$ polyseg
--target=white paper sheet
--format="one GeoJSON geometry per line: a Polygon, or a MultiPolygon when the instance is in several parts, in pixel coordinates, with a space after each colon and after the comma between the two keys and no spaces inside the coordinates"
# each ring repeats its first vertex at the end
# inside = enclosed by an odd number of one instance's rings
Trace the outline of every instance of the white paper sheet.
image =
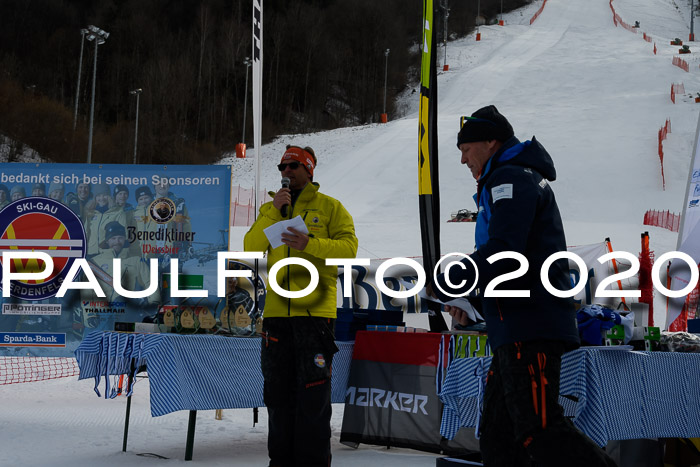
{"type": "Polygon", "coordinates": [[[308,230],[302,218],[299,215],[294,218],[278,222],[269,227],[264,229],[264,232],[273,249],[283,245],[282,238],[282,233],[287,232],[289,227],[291,227],[308,235],[308,230]]]}
{"type": "MultiPolygon", "coordinates": [[[[428,300],[445,305],[457,307],[466,312],[470,320],[476,322],[484,321],[484,319],[466,298],[462,297],[451,300],[447,302],[443,302],[436,298],[427,295],[424,287],[416,294],[422,299],[428,300]]],[[[415,284],[402,280],[398,281],[408,290],[412,289],[415,285],[415,284]]]]}

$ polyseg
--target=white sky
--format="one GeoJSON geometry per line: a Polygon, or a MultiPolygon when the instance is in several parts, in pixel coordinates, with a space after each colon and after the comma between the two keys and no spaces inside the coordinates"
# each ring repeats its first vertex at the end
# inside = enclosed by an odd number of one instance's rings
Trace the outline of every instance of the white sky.
{"type": "MultiPolygon", "coordinates": [[[[700,46],[690,43],[692,53],[681,57],[691,65],[689,74],[671,63],[679,47],[668,44],[674,38],[688,39],[690,14],[687,0],[614,0],[613,5],[626,23],[641,22],[638,35],[614,26],[608,0],[548,0],[543,13],[531,27],[528,20],[542,3],[538,0],[530,6],[505,16],[506,27],[482,26],[480,43],[473,36],[447,44],[449,71],[439,76],[439,120],[441,215],[446,221],[459,208],[473,209],[474,182],[467,169],[459,164],[459,153],[455,145],[460,115],[468,115],[484,105],[493,104],[509,119],[521,141],[535,135],[553,157],[559,178],[552,185],[561,209],[569,246],[596,243],[610,236],[614,249],[639,254],[641,233],[648,231],[656,256],[676,249],[677,234],[641,223],[647,209],[681,211],[700,105],[691,99],[700,91],[700,46]],[[663,191],[657,151],[657,132],[669,118],[672,131],[664,143],[666,187],[663,191]],[[687,93],[670,100],[671,83],[683,83],[687,93]],[[642,31],[652,36],[652,44],[643,40],[642,31]]],[[[2,386],[0,392],[2,435],[0,439],[0,466],[44,465],[63,466],[182,465],[188,413],[182,412],[156,418],[150,418],[147,381],[138,382],[133,400],[129,452],[120,452],[125,399],[106,401],[95,396],[91,382],[67,379],[2,386]],[[134,455],[150,451],[171,458],[160,460],[134,455]]],[[[341,200],[353,215],[360,244],[359,257],[421,256],[417,193],[418,93],[410,94],[400,103],[406,114],[384,125],[377,124],[306,135],[286,136],[262,147],[263,187],[276,190],[280,176],[275,167],[287,143],[312,146],[320,160],[314,176],[324,192],[341,200]]],[[[266,465],[266,412],[260,409],[260,423],[253,429],[251,409],[225,410],[223,421],[215,421],[212,410],[199,413],[193,464],[216,466],[266,465]]],[[[338,444],[343,405],[333,405],[333,465],[434,466],[434,455],[400,449],[390,449],[363,445],[356,451],[338,444]]],[[[442,252],[473,250],[473,223],[442,223],[442,252]]],[[[234,163],[234,184],[253,186],[253,160],[224,159],[221,163],[234,163]]],[[[655,322],[664,325],[664,302],[657,293],[655,322]]],[[[245,228],[233,228],[233,249],[241,248],[245,228]]]]}

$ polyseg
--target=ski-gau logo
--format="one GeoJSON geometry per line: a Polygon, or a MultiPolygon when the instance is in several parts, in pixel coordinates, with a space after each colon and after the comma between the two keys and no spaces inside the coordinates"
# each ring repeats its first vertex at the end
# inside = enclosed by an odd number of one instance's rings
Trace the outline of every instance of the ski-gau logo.
{"type": "MultiPolygon", "coordinates": [[[[44,253],[49,255],[53,261],[53,269],[48,276],[42,279],[19,280],[10,282],[9,292],[11,296],[26,300],[40,300],[54,296],[58,291],[73,263],[78,258],[84,258],[86,250],[86,237],[83,225],[78,216],[65,205],[52,199],[40,197],[29,197],[12,202],[0,214],[0,253],[11,252],[44,253]]],[[[41,259],[27,257],[19,258],[3,259],[10,262],[8,273],[39,273],[45,270],[46,264],[41,259]]],[[[4,283],[2,279],[8,265],[3,264],[0,274],[0,284],[4,283]]]]}

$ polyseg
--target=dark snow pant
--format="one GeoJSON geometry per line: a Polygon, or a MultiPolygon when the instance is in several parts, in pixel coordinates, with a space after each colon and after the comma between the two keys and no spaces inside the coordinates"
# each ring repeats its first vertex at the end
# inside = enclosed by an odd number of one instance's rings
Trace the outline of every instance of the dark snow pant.
{"type": "Polygon", "coordinates": [[[542,340],[505,345],[495,350],[488,376],[484,397],[483,417],[481,423],[480,449],[485,466],[558,466],[577,467],[616,466],[613,460],[599,447],[580,431],[564,416],[562,407],[558,404],[561,360],[565,347],[563,342],[542,340]]]}
{"type": "Polygon", "coordinates": [[[271,467],[302,467],[329,466],[331,462],[330,438],[331,400],[331,366],[333,354],[337,351],[334,339],[334,319],[311,317],[292,317],[288,318],[266,318],[263,322],[263,335],[261,351],[261,367],[264,379],[264,401],[268,411],[268,450],[271,467]]]}

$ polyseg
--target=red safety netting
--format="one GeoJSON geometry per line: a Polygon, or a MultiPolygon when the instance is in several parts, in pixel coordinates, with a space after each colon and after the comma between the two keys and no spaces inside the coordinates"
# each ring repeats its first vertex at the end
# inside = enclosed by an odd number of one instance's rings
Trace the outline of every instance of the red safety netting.
{"type": "MultiPolygon", "coordinates": [[[[255,201],[253,195],[255,191],[251,188],[245,188],[238,186],[233,188],[232,192],[231,221],[231,225],[236,226],[251,226],[255,218],[255,201]]],[[[261,190],[259,196],[263,199],[261,204],[272,200],[266,190],[261,190]]]]}
{"type": "Polygon", "coordinates": [[[673,57],[672,61],[673,65],[677,66],[684,70],[684,71],[689,72],[689,66],[687,62],[679,57],[673,57]]]}
{"type": "Polygon", "coordinates": [[[613,21],[616,26],[620,26],[627,30],[636,34],[637,32],[637,28],[623,21],[619,14],[618,15],[613,6],[613,0],[610,0],[609,4],[613,14],[613,21]]]}
{"type": "Polygon", "coordinates": [[[652,226],[661,227],[674,232],[678,232],[679,230],[681,215],[665,211],[648,210],[645,214],[643,224],[652,226]]]}
{"type": "Polygon", "coordinates": [[[648,42],[650,43],[652,42],[652,38],[648,34],[644,32],[643,35],[643,39],[648,42]]]}
{"type": "Polygon", "coordinates": [[[684,308],[687,312],[687,319],[694,319],[698,318],[697,312],[698,306],[700,299],[700,282],[691,293],[687,296],[684,308]]]}
{"type": "Polygon", "coordinates": [[[683,94],[685,93],[684,84],[682,83],[672,83],[671,88],[671,99],[674,104],[676,103],[675,96],[678,94],[683,94]]]}
{"type": "Polygon", "coordinates": [[[79,375],[79,369],[75,358],[59,357],[0,357],[0,385],[30,382],[74,376],[79,375]]]}

